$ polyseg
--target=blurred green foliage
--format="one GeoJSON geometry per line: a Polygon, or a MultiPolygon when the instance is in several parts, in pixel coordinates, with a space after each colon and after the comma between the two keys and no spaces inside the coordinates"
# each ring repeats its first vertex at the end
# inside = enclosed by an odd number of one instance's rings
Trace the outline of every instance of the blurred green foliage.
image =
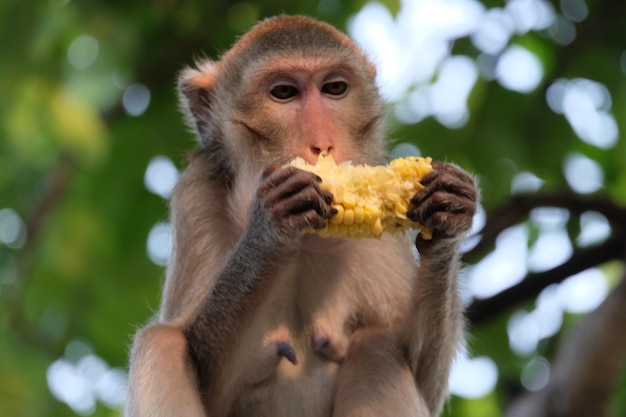
{"type": "MultiPolygon", "coordinates": [[[[46,382],[46,372],[52,361],[68,356],[67,345],[80,339],[112,367],[125,368],[130,340],[136,328],[150,319],[158,307],[163,268],[152,263],[146,254],[146,238],[153,225],[167,218],[166,200],[145,190],[144,174],[149,161],[158,154],[170,157],[181,169],[184,153],[195,144],[181,122],[174,93],[175,74],[197,55],[216,56],[257,19],[284,12],[314,15],[345,30],[347,18],[365,4],[365,0],[269,0],[257,2],[155,0],[150,2],[51,0],[2,0],[0,10],[0,210],[10,208],[22,218],[29,233],[20,245],[0,245],[0,416],[70,416],[76,413],[53,397],[46,382]],[[127,114],[120,103],[126,87],[137,81],[150,89],[150,107],[137,118],[127,114]],[[97,40],[97,58],[83,70],[70,63],[67,52],[79,36],[97,40]]],[[[480,176],[487,211],[509,198],[511,179],[520,171],[530,171],[544,180],[548,191],[568,188],[563,175],[563,160],[570,152],[580,152],[600,163],[605,173],[603,192],[626,205],[626,141],[622,140],[613,148],[601,150],[579,140],[563,117],[550,111],[544,97],[549,81],[561,77],[583,77],[603,82],[612,95],[612,107],[620,132],[626,131],[626,85],[624,55],[626,25],[619,23],[618,14],[607,11],[606,2],[589,1],[590,17],[580,25],[580,37],[567,47],[531,33],[514,40],[539,55],[546,71],[543,85],[527,95],[509,91],[490,81],[479,80],[470,97],[470,121],[460,129],[447,129],[431,118],[412,126],[393,123],[392,137],[415,142],[424,154],[457,163],[480,176]]],[[[524,362],[509,351],[505,317],[475,330],[475,351],[490,355],[500,367],[501,378],[515,381],[524,362]]],[[[479,400],[452,399],[451,416],[499,416],[506,398],[504,391],[479,400]]],[[[453,53],[477,57],[478,51],[463,39],[454,45],[453,53]]],[[[92,416],[117,415],[117,411],[99,403],[92,416]]],[[[393,13],[400,9],[399,1],[383,2],[393,13]]],[[[502,6],[500,1],[491,1],[487,6],[502,6]]]]}

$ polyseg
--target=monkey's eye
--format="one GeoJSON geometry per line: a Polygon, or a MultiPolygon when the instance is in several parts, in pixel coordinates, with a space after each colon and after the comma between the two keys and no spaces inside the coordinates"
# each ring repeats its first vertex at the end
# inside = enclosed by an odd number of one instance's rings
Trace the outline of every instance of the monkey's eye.
{"type": "Polygon", "coordinates": [[[348,88],[348,84],[344,81],[335,81],[327,83],[322,86],[322,92],[330,95],[337,96],[344,94],[348,88]]]}
{"type": "Polygon", "coordinates": [[[284,85],[280,84],[282,85],[277,85],[271,89],[270,94],[274,97],[280,100],[286,100],[292,98],[298,94],[297,88],[291,85],[284,85]]]}

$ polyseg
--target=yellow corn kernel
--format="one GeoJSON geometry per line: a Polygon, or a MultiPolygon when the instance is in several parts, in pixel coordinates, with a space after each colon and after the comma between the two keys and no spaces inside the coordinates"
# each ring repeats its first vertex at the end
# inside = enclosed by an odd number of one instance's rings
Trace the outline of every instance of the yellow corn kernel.
{"type": "Polygon", "coordinates": [[[373,224],[380,220],[381,215],[381,211],[379,209],[371,207],[364,207],[365,220],[364,221],[368,224],[373,224]]]}
{"type": "Polygon", "coordinates": [[[332,206],[337,212],[322,230],[308,230],[324,237],[343,237],[358,238],[369,237],[380,238],[383,232],[396,233],[405,231],[410,228],[419,228],[422,238],[430,239],[433,232],[409,220],[406,216],[411,197],[424,188],[419,181],[432,170],[432,158],[411,157],[395,159],[386,166],[353,165],[349,163],[336,164],[331,155],[321,155],[315,165],[310,165],[300,158],[294,160],[288,165],[315,173],[323,179],[320,187],[334,194],[332,206]]]}
{"type": "Polygon", "coordinates": [[[343,221],[342,223],[346,225],[352,225],[354,222],[354,210],[347,208],[346,208],[344,212],[343,221]]]}
{"type": "Polygon", "coordinates": [[[383,234],[384,228],[382,224],[382,222],[380,218],[379,217],[371,227],[372,235],[375,236],[379,236],[383,234]]]}
{"type": "Polygon", "coordinates": [[[356,195],[350,192],[344,194],[343,199],[343,203],[344,207],[348,209],[353,208],[356,206],[356,195]]]}
{"type": "Polygon", "coordinates": [[[397,215],[402,218],[406,218],[406,213],[408,212],[408,208],[406,204],[402,201],[395,201],[394,206],[394,210],[397,215]]]}
{"type": "Polygon", "coordinates": [[[348,236],[349,232],[349,225],[343,223],[339,225],[338,224],[337,235],[338,236],[348,236]]]}
{"type": "Polygon", "coordinates": [[[345,211],[343,205],[339,204],[335,203],[331,206],[337,210],[337,213],[330,219],[330,223],[336,224],[340,224],[343,222],[344,214],[345,211]]]}
{"type": "Polygon", "coordinates": [[[354,221],[356,224],[360,224],[364,223],[365,216],[364,209],[362,206],[358,206],[353,209],[354,213],[354,221]]]}

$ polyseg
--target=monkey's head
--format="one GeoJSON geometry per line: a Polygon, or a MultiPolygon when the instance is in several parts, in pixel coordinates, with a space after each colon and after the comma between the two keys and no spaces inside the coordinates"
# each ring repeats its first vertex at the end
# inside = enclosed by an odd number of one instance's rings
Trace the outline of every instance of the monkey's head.
{"type": "Polygon", "coordinates": [[[298,155],[313,163],[320,153],[330,153],[337,161],[348,160],[359,163],[380,163],[383,156],[383,105],[375,83],[376,69],[360,49],[345,35],[329,25],[303,16],[279,16],[258,23],[217,61],[205,60],[198,62],[196,69],[188,68],[181,75],[179,85],[181,105],[190,125],[196,132],[203,147],[223,153],[226,168],[234,159],[246,166],[254,166],[261,170],[271,163],[283,164],[298,155]]]}

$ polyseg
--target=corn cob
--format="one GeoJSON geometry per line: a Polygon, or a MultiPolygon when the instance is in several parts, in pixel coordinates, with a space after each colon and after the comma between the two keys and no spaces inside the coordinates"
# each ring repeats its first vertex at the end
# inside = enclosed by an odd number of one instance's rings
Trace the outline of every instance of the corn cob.
{"type": "Polygon", "coordinates": [[[431,158],[411,157],[395,159],[386,166],[353,165],[349,162],[337,165],[331,155],[321,155],[315,165],[310,165],[301,158],[294,159],[289,165],[301,169],[312,172],[322,178],[321,187],[333,194],[332,207],[338,211],[327,223],[325,228],[318,230],[311,229],[307,231],[325,237],[380,238],[383,232],[397,233],[411,228],[420,229],[421,236],[425,239],[429,239],[433,236],[431,231],[410,220],[406,217],[410,200],[416,193],[424,188],[419,181],[427,174],[432,171],[431,158]]]}

